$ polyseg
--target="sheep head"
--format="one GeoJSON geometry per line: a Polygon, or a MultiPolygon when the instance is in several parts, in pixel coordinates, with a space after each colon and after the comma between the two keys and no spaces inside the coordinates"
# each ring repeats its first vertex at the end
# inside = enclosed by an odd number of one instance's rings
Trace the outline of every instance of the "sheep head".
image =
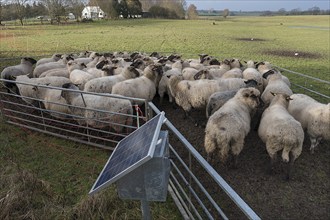
{"type": "Polygon", "coordinates": [[[272,105],[279,104],[283,106],[287,109],[290,101],[293,100],[290,96],[290,95],[283,93],[277,93],[270,91],[270,92],[274,97],[271,102],[270,105],[270,106],[272,105]]]}
{"type": "Polygon", "coordinates": [[[252,79],[249,79],[243,82],[246,84],[246,87],[255,87],[259,84],[258,83],[256,80],[252,79]]]}
{"type": "Polygon", "coordinates": [[[260,99],[260,91],[254,88],[243,88],[239,90],[235,96],[236,97],[237,97],[244,103],[252,109],[250,110],[253,110],[257,108],[259,106],[260,102],[259,97],[260,99]]]}
{"type": "Polygon", "coordinates": [[[98,69],[102,69],[103,67],[104,66],[110,63],[109,62],[108,60],[103,60],[101,61],[100,62],[96,64],[96,68],[98,69]]]}
{"type": "Polygon", "coordinates": [[[108,77],[109,76],[115,75],[114,73],[115,69],[118,69],[116,68],[118,67],[109,65],[105,65],[102,67],[102,71],[104,71],[108,77]]]}
{"type": "Polygon", "coordinates": [[[139,70],[138,72],[135,67],[131,66],[128,66],[127,69],[130,73],[133,73],[130,75],[134,76],[131,78],[135,78],[140,76],[139,70]]]}
{"type": "Polygon", "coordinates": [[[24,57],[23,60],[28,62],[32,64],[33,65],[38,62],[34,59],[29,57],[24,57]]]}
{"type": "Polygon", "coordinates": [[[263,74],[262,77],[265,79],[267,79],[269,76],[277,73],[274,69],[272,69],[268,71],[263,74]]]}

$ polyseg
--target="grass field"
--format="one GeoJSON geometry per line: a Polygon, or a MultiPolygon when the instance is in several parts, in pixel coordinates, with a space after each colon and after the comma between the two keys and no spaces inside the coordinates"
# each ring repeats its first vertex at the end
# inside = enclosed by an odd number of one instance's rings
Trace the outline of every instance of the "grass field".
{"type": "MultiPolygon", "coordinates": [[[[9,24],[0,28],[0,69],[19,60],[6,60],[25,56],[36,57],[44,55],[48,56],[56,52],[64,53],[91,50],[103,52],[112,51],[141,51],[150,52],[157,51],[165,54],[176,53],[181,54],[186,58],[197,58],[198,53],[206,53],[221,59],[234,57],[244,60],[267,60],[278,66],[330,81],[330,73],[329,16],[288,16],[284,17],[231,17],[224,19],[187,21],[183,20],[151,20],[147,19],[104,21],[97,21],[89,24],[13,26],[9,24]]],[[[15,202],[22,207],[27,206],[33,206],[35,211],[31,213],[17,212],[11,217],[18,219],[38,217],[44,219],[94,218],[103,219],[139,219],[141,214],[140,203],[123,201],[117,198],[114,187],[110,187],[104,194],[92,199],[86,195],[109,156],[108,152],[42,135],[26,130],[16,128],[0,121],[0,211],[9,208],[16,211],[15,207],[3,207],[2,199],[6,197],[8,192],[17,193],[18,198],[15,202]],[[24,183],[31,181],[35,187],[27,188],[32,194],[22,198],[18,192],[26,190],[24,183]],[[12,188],[12,182],[23,183],[12,188]],[[11,189],[18,187],[16,191],[11,189]]],[[[177,219],[181,217],[172,202],[166,203],[154,203],[152,209],[154,219],[177,219]]],[[[329,95],[330,87],[323,87],[323,92],[329,95]]],[[[6,215],[0,215],[0,219],[6,218],[6,215]]]]}
{"type": "Polygon", "coordinates": [[[104,51],[141,51],[150,52],[157,51],[165,54],[174,53],[182,54],[186,58],[192,58],[201,53],[206,53],[222,59],[235,57],[244,60],[251,59],[259,61],[267,60],[279,66],[321,78],[329,78],[330,57],[329,52],[329,16],[286,16],[284,17],[230,17],[226,19],[210,20],[148,20],[142,19],[130,20],[98,21],[88,24],[53,25],[23,26],[7,26],[1,30],[0,38],[1,46],[1,57],[37,56],[57,52],[79,52],[85,50],[104,51]],[[302,54],[294,57],[295,53],[302,54]]]}

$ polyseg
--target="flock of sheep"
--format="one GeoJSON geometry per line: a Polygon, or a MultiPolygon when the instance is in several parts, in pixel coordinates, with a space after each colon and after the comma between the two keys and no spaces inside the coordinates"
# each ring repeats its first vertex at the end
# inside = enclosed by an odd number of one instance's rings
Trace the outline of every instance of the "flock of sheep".
{"type": "Polygon", "coordinates": [[[65,118],[67,114],[76,115],[78,124],[87,124],[92,127],[101,128],[109,124],[96,120],[102,118],[117,122],[111,127],[118,132],[122,132],[122,127],[117,124],[132,125],[133,104],[140,104],[121,97],[132,97],[152,101],[158,91],[161,103],[165,95],[183,109],[186,116],[198,124],[189,114],[192,108],[204,109],[208,119],[205,130],[205,148],[208,160],[212,159],[214,154],[218,153],[220,160],[225,164],[229,156],[233,156],[235,167],[237,162],[237,158],[244,146],[244,140],[251,128],[251,118],[259,112],[260,118],[258,133],[261,140],[265,143],[267,151],[271,159],[271,171],[277,156],[278,152],[282,151],[282,162],[289,164],[285,177],[290,179],[290,171],[294,162],[301,154],[305,130],[311,141],[311,153],[319,143],[321,139],[330,140],[330,104],[323,104],[304,94],[293,94],[290,88],[290,81],[268,62],[261,62],[247,61],[245,66],[237,59],[226,60],[221,61],[211,56],[204,54],[199,55],[199,59],[182,59],[180,55],[161,56],[157,51],[150,55],[138,52],[131,53],[123,52],[117,52],[101,54],[87,51],[78,55],[70,54],[65,55],[55,54],[50,58],[42,58],[37,61],[32,58],[23,58],[19,65],[7,67],[1,72],[1,78],[5,80],[4,85],[12,92],[18,93],[27,102],[34,105],[34,99],[41,100],[47,110],[51,110],[53,117],[65,118]],[[78,91],[112,94],[116,97],[99,96],[91,94],[83,94],[78,91]],[[47,88],[48,86],[65,88],[61,89],[47,88]],[[104,111],[114,112],[119,114],[110,114],[104,111]],[[91,111],[93,109],[102,110],[99,112],[91,111]],[[47,85],[42,87],[37,85],[47,85]]]}

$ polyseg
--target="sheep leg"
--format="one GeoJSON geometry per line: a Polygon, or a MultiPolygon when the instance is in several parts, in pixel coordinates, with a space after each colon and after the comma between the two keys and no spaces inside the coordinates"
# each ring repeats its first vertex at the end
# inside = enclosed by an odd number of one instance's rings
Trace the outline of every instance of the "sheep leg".
{"type": "Polygon", "coordinates": [[[277,154],[276,152],[272,154],[269,153],[269,155],[271,159],[270,164],[268,168],[268,172],[271,176],[273,174],[275,163],[276,165],[277,159],[277,154]]]}
{"type": "Polygon", "coordinates": [[[292,174],[293,166],[295,159],[295,158],[292,153],[291,151],[289,154],[289,160],[288,162],[284,162],[284,163],[286,167],[286,168],[285,171],[286,169],[285,180],[288,181],[289,181],[292,174]]]}
{"type": "Polygon", "coordinates": [[[209,163],[212,161],[212,157],[214,150],[215,152],[216,146],[215,141],[217,141],[210,137],[210,135],[205,135],[205,140],[204,142],[205,150],[207,154],[207,160],[209,163]]]}
{"type": "Polygon", "coordinates": [[[321,138],[310,137],[311,145],[310,150],[311,154],[314,154],[314,150],[316,146],[317,147],[320,142],[321,138]]]}
{"type": "Polygon", "coordinates": [[[233,140],[231,142],[231,150],[233,157],[233,168],[236,169],[238,168],[238,156],[242,150],[244,145],[244,136],[243,139],[233,140]]]}

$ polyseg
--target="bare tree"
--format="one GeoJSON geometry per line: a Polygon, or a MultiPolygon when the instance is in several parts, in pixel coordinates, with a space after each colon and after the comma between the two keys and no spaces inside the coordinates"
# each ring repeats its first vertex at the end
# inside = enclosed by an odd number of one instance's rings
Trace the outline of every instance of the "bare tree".
{"type": "Polygon", "coordinates": [[[84,5],[82,1],[80,0],[67,0],[67,2],[69,6],[71,11],[75,17],[77,21],[79,21],[79,17],[81,17],[81,13],[84,8],[84,5]]]}
{"type": "Polygon", "coordinates": [[[312,15],[316,15],[320,14],[320,8],[316,6],[315,6],[311,8],[307,11],[310,11],[312,15]]]}
{"type": "Polygon", "coordinates": [[[2,22],[1,24],[3,17],[2,11],[3,3],[2,5],[2,0],[0,0],[0,25],[2,25],[2,22]]]}
{"type": "Polygon", "coordinates": [[[226,18],[229,14],[229,9],[224,9],[223,12],[223,17],[226,18]]]}
{"type": "Polygon", "coordinates": [[[25,4],[29,1],[27,0],[11,0],[11,2],[14,7],[15,12],[13,13],[15,13],[15,17],[19,20],[22,26],[24,25],[23,20],[25,16],[25,4]]]}
{"type": "Polygon", "coordinates": [[[172,11],[176,14],[178,18],[183,18],[185,17],[185,13],[184,6],[186,4],[185,1],[179,0],[169,0],[165,1],[161,1],[160,7],[161,6],[168,9],[172,11]]]}
{"type": "Polygon", "coordinates": [[[54,18],[58,24],[59,24],[61,20],[61,16],[65,16],[65,7],[67,7],[66,2],[66,0],[41,0],[44,4],[48,10],[49,15],[51,18],[51,23],[53,23],[54,18]]]}
{"type": "Polygon", "coordinates": [[[187,18],[190,19],[197,19],[198,17],[197,8],[194,4],[190,4],[187,10],[187,18]]]}
{"type": "Polygon", "coordinates": [[[130,17],[134,17],[136,15],[141,15],[142,13],[142,5],[140,1],[138,0],[127,0],[127,6],[130,17]]]}
{"type": "Polygon", "coordinates": [[[286,12],[285,8],[282,8],[278,10],[278,14],[283,15],[287,14],[286,13],[286,12]]]}

